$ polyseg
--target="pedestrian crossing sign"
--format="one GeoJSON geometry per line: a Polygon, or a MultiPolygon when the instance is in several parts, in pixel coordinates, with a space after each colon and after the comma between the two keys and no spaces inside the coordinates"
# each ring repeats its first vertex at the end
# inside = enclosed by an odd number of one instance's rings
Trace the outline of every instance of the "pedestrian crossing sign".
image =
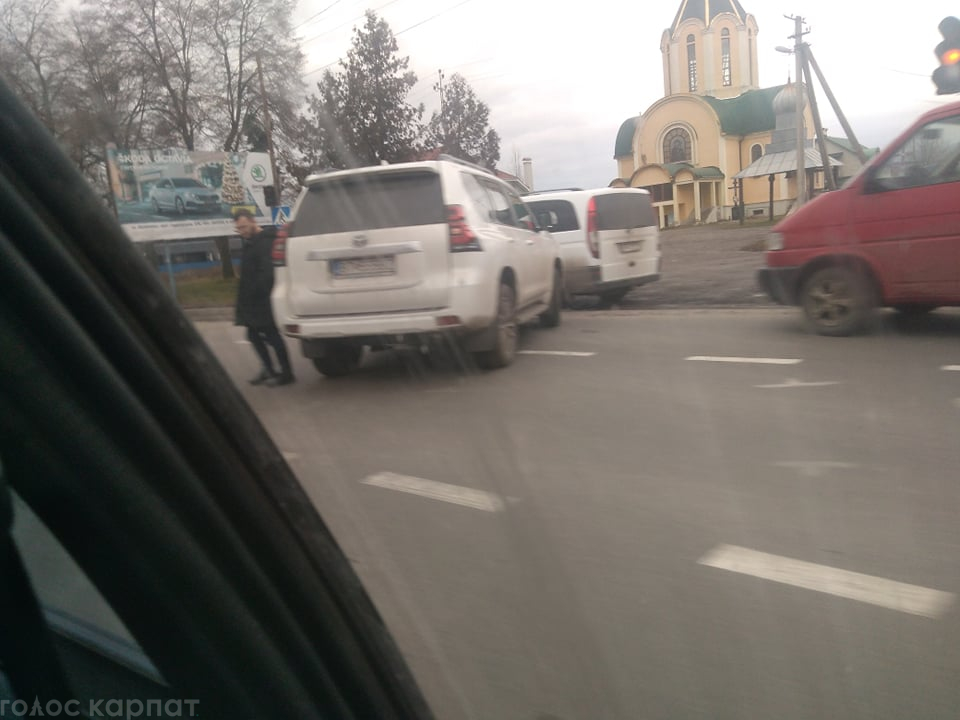
{"type": "Polygon", "coordinates": [[[279,228],[290,221],[290,206],[278,206],[272,208],[272,216],[273,224],[279,228]]]}

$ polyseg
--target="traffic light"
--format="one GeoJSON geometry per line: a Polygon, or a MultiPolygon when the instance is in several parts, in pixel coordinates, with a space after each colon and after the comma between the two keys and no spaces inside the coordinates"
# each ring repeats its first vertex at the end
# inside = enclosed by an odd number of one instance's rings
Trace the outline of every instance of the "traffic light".
{"type": "Polygon", "coordinates": [[[275,186],[270,185],[263,188],[266,206],[273,207],[279,205],[275,186]]]}
{"type": "Polygon", "coordinates": [[[937,87],[937,95],[960,93],[960,20],[956,17],[947,17],[939,24],[939,30],[945,39],[934,49],[941,65],[933,72],[933,80],[937,87]]]}

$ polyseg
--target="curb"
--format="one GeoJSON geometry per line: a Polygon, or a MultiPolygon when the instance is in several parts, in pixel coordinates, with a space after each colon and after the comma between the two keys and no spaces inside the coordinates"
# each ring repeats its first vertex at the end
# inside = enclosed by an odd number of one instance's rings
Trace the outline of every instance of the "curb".
{"type": "Polygon", "coordinates": [[[219,321],[232,321],[234,318],[234,309],[231,305],[230,307],[187,308],[182,309],[185,315],[192,321],[208,322],[219,321]]]}

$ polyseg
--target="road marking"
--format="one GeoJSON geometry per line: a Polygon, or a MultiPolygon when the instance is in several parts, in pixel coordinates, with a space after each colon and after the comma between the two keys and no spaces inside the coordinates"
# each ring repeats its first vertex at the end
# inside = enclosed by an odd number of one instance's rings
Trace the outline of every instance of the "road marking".
{"type": "Polygon", "coordinates": [[[784,461],[773,463],[774,466],[798,471],[800,475],[807,477],[822,477],[828,470],[839,469],[853,469],[860,466],[855,463],[828,461],[784,461]]]}
{"type": "Polygon", "coordinates": [[[234,344],[239,344],[243,345],[243,344],[247,345],[251,344],[250,341],[246,340],[236,340],[235,339],[234,344]]]}
{"type": "Polygon", "coordinates": [[[841,384],[841,381],[827,381],[805,382],[794,379],[787,379],[784,383],[755,385],[754,388],[771,389],[807,387],[818,387],[831,386],[841,384]]]}
{"type": "Polygon", "coordinates": [[[960,372],[960,365],[945,365],[941,367],[941,370],[946,371],[960,372]]]}
{"type": "Polygon", "coordinates": [[[940,617],[951,605],[956,597],[951,593],[780,556],[731,545],[719,545],[699,559],[699,564],[854,600],[906,613],[932,618],[940,617]]]}
{"type": "Polygon", "coordinates": [[[795,365],[803,362],[802,359],[780,358],[756,357],[757,358],[741,357],[707,356],[690,356],[685,359],[689,361],[695,361],[725,363],[780,365],[795,365]]]}
{"type": "Polygon", "coordinates": [[[539,355],[546,356],[569,357],[591,357],[597,354],[593,352],[555,351],[537,350],[524,350],[519,352],[516,354],[525,355],[539,355]]]}
{"type": "Polygon", "coordinates": [[[288,462],[299,459],[300,455],[296,452],[282,451],[281,453],[283,458],[288,462]]]}
{"type": "Polygon", "coordinates": [[[470,488],[415,477],[386,472],[382,472],[370,476],[361,481],[364,484],[407,493],[489,512],[498,512],[504,510],[504,502],[498,495],[470,488]]]}

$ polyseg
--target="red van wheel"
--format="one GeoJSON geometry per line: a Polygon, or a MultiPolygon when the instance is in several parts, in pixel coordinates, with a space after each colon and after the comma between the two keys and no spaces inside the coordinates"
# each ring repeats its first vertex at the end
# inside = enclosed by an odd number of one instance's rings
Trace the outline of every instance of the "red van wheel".
{"type": "Polygon", "coordinates": [[[877,304],[871,285],[864,275],[850,268],[839,266],[831,266],[816,271],[805,281],[801,293],[801,303],[808,323],[815,332],[829,336],[848,336],[862,330],[873,315],[877,304]]]}

